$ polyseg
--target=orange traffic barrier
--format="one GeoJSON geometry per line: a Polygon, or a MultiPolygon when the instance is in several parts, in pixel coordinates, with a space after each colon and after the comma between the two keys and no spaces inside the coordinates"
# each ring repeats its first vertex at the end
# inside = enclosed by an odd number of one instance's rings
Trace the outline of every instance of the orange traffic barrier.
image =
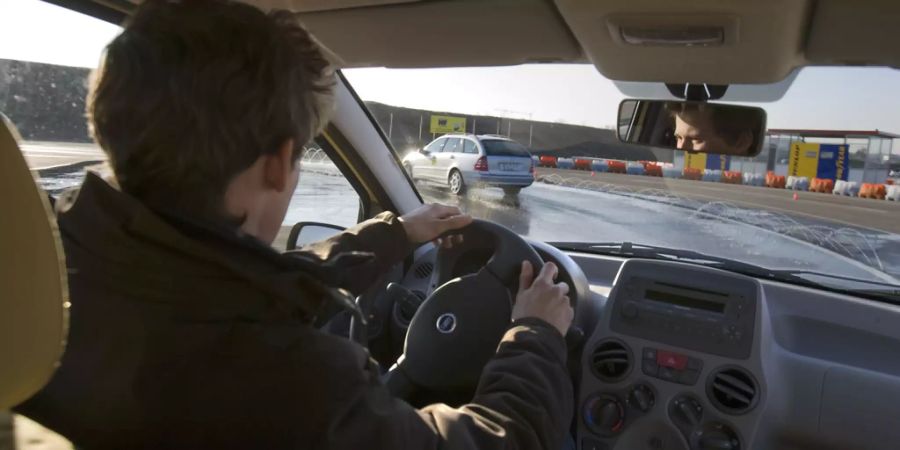
{"type": "Polygon", "coordinates": [[[592,160],[583,158],[576,158],[574,161],[574,168],[577,170],[585,170],[590,171],[591,169],[592,160]]]}
{"type": "Polygon", "coordinates": [[[613,173],[626,173],[627,171],[626,163],[622,161],[608,160],[608,168],[609,166],[608,172],[613,173]]]}
{"type": "Polygon", "coordinates": [[[738,171],[733,171],[727,170],[722,172],[722,175],[720,181],[724,183],[733,184],[743,184],[743,176],[742,172],[738,171]]]}
{"type": "Polygon", "coordinates": [[[703,175],[703,171],[700,169],[688,167],[685,167],[683,173],[683,179],[693,180],[700,181],[703,175]]]}
{"type": "Polygon", "coordinates": [[[541,155],[539,158],[539,165],[542,167],[546,167],[555,168],[557,165],[557,156],[541,155]]]}
{"type": "Polygon", "coordinates": [[[834,181],[830,179],[814,178],[810,181],[809,192],[832,193],[834,189],[834,181]]]}
{"type": "Polygon", "coordinates": [[[650,176],[659,177],[663,177],[662,167],[652,162],[649,162],[644,164],[645,171],[645,175],[650,176]]]}
{"type": "Polygon", "coordinates": [[[884,184],[868,183],[863,183],[860,188],[859,197],[862,198],[868,198],[875,199],[884,200],[886,196],[886,187],[884,184]]]}
{"type": "Polygon", "coordinates": [[[770,171],[766,173],[765,182],[765,186],[772,188],[784,189],[786,185],[786,177],[782,175],[776,175],[774,172],[770,171]]]}

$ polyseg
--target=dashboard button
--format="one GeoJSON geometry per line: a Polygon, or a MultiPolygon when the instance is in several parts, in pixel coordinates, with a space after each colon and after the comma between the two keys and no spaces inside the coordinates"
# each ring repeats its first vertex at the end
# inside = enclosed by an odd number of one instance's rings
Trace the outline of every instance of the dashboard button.
{"type": "Polygon", "coordinates": [[[686,367],[688,360],[687,356],[671,352],[660,350],[657,354],[657,363],[662,367],[669,367],[680,371],[686,367]]]}
{"type": "Polygon", "coordinates": [[[654,361],[648,360],[644,360],[642,363],[642,370],[645,375],[656,377],[658,374],[659,368],[658,364],[654,361]]]}
{"type": "Polygon", "coordinates": [[[651,388],[646,385],[641,384],[636,386],[630,391],[628,399],[629,404],[640,411],[646,413],[652,408],[655,402],[655,396],[651,388]]]}
{"type": "Polygon", "coordinates": [[[689,358],[687,364],[686,368],[690,370],[696,370],[698,371],[702,369],[703,364],[702,360],[695,358],[689,358]]]}
{"type": "Polygon", "coordinates": [[[659,367],[658,378],[668,381],[676,381],[677,377],[677,372],[671,368],[667,367],[659,367]]]}
{"type": "Polygon", "coordinates": [[[594,432],[603,436],[611,436],[620,432],[624,428],[625,414],[625,410],[623,406],[616,397],[607,394],[603,394],[587,400],[584,407],[584,416],[585,424],[594,432]]]}
{"type": "Polygon", "coordinates": [[[685,370],[680,373],[678,377],[678,382],[682,384],[689,385],[694,385],[697,381],[700,374],[699,370],[685,370]]]}
{"type": "Polygon", "coordinates": [[[657,356],[657,350],[653,348],[647,347],[646,346],[643,350],[643,359],[647,360],[651,360],[655,362],[656,362],[657,356]]]}

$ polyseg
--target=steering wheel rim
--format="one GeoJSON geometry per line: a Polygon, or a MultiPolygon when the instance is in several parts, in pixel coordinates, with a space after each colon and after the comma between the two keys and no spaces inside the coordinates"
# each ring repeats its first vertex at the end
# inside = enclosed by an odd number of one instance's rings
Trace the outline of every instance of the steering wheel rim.
{"type": "Polygon", "coordinates": [[[465,236],[486,235],[495,243],[494,254],[477,273],[449,280],[436,289],[423,302],[412,319],[408,328],[403,353],[384,379],[389,390],[401,397],[416,389],[443,390],[461,389],[475,386],[485,365],[493,355],[500,340],[510,324],[512,307],[522,262],[526,260],[539,269],[544,262],[537,252],[526,240],[504,226],[491,222],[475,219],[469,226],[451,233],[465,236]]]}

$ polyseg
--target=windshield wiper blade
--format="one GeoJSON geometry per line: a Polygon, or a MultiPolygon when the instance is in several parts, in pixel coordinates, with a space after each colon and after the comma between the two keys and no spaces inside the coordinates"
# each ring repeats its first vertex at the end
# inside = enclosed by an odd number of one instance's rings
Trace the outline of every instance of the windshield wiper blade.
{"type": "Polygon", "coordinates": [[[900,304],[900,286],[868,280],[803,270],[792,270],[770,269],[753,264],[706,254],[691,250],[677,249],[625,242],[573,243],[562,242],[551,244],[560,249],[617,256],[685,262],[716,268],[759,278],[782,282],[833,292],[900,304]],[[845,288],[813,281],[801,275],[811,275],[834,278],[861,283],[865,283],[895,288],[897,290],[874,290],[845,288]]]}

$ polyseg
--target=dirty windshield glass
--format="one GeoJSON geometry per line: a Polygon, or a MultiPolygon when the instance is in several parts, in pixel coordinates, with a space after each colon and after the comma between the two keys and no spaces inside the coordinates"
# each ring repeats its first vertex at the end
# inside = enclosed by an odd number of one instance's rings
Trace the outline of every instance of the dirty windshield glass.
{"type": "MultiPolygon", "coordinates": [[[[762,140],[762,151],[754,158],[623,145],[616,136],[617,114],[624,95],[590,65],[527,65],[514,67],[426,69],[411,70],[372,68],[343,71],[390,141],[425,201],[453,204],[478,217],[498,222],[521,234],[541,241],[577,243],[625,242],[690,250],[773,269],[800,270],[895,283],[900,275],[900,192],[897,179],[900,168],[900,148],[894,144],[900,129],[900,106],[887,94],[900,88],[900,72],[877,68],[810,68],[801,71],[783,97],[776,102],[738,103],[763,108],[769,117],[762,140]],[[467,156],[425,158],[418,150],[443,135],[480,135],[488,159],[467,156]],[[533,174],[497,157],[524,151],[532,156],[533,174]]],[[[722,145],[739,142],[740,137],[711,128],[700,107],[691,117],[672,115],[670,129],[659,128],[660,136],[678,146],[677,136],[688,133],[722,145]]]]}

